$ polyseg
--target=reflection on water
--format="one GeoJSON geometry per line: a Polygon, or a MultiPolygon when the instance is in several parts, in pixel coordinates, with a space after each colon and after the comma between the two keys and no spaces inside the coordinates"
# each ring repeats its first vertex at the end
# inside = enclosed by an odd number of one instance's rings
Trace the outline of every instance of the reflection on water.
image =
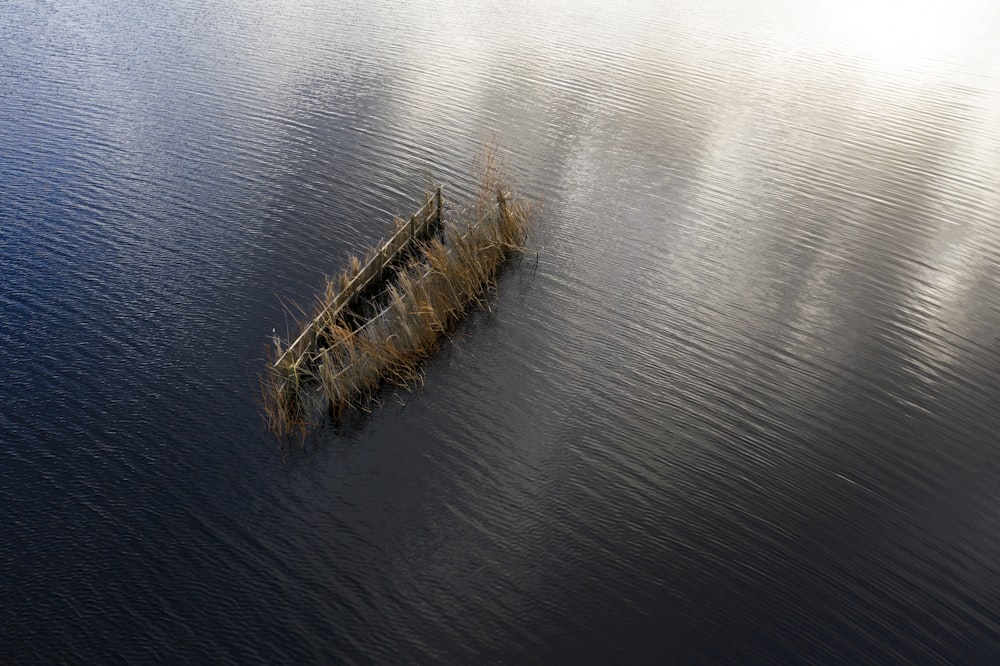
{"type": "Polygon", "coordinates": [[[222,661],[662,661],[987,661],[1000,647],[995,596],[1000,469],[995,461],[1000,267],[1000,17],[996,3],[807,2],[422,4],[362,3],[39,3],[16,0],[0,6],[0,316],[0,418],[4,601],[0,606],[0,653],[10,661],[213,658],[222,661]],[[392,214],[408,211],[432,179],[457,201],[474,187],[472,156],[492,131],[502,134],[524,195],[545,202],[533,253],[502,275],[496,305],[462,323],[412,392],[385,392],[380,409],[329,431],[285,461],[259,422],[252,388],[267,337],[289,325],[283,307],[307,299],[348,253],[380,236],[392,214]]]}

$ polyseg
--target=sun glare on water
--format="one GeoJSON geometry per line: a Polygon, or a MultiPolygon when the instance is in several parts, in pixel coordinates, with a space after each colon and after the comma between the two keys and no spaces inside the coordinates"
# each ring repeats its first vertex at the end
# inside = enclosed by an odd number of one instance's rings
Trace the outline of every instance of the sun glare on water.
{"type": "Polygon", "coordinates": [[[886,67],[908,66],[935,59],[950,52],[964,48],[968,32],[974,20],[970,5],[974,4],[974,0],[968,2],[939,0],[832,0],[826,3],[826,22],[833,39],[864,57],[886,67]]]}

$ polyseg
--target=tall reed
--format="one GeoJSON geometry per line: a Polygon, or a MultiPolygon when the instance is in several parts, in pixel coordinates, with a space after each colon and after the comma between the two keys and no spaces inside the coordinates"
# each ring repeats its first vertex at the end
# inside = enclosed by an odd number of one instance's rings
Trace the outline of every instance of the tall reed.
{"type": "MultiPolygon", "coordinates": [[[[281,367],[271,367],[262,384],[265,412],[270,427],[278,436],[306,430],[322,421],[316,405],[325,405],[334,419],[351,407],[364,408],[383,383],[405,384],[420,376],[421,361],[436,348],[441,335],[451,329],[472,305],[480,304],[508,255],[523,248],[534,212],[533,206],[514,197],[495,145],[487,146],[480,157],[481,182],[478,194],[470,204],[455,212],[445,225],[440,237],[424,241],[387,286],[387,296],[380,310],[359,326],[351,327],[342,315],[319,317],[316,347],[294,358],[283,357],[281,367]]],[[[329,281],[318,305],[320,313],[332,310],[323,304],[330,303],[365,263],[354,257],[338,278],[329,281]]]]}

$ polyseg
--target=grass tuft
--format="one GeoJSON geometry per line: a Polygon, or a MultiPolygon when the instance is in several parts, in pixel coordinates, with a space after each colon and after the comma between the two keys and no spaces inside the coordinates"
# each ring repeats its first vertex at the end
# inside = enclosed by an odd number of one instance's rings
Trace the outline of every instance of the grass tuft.
{"type": "MultiPolygon", "coordinates": [[[[505,167],[499,158],[497,143],[486,145],[477,160],[481,187],[471,203],[451,213],[439,236],[422,242],[387,284],[379,309],[361,323],[351,323],[331,305],[379,248],[371,248],[364,259],[352,255],[341,273],[327,282],[315,308],[326,315],[316,317],[316,344],[296,354],[284,354],[283,342],[277,340],[261,385],[266,425],[279,437],[307,432],[324,421],[327,412],[335,419],[351,408],[365,409],[384,382],[405,385],[421,377],[422,361],[435,350],[441,336],[450,330],[472,306],[485,305],[485,292],[494,284],[498,271],[510,254],[523,250],[536,207],[515,197],[505,167]]],[[[397,217],[393,225],[397,231],[410,222],[397,217]]]]}

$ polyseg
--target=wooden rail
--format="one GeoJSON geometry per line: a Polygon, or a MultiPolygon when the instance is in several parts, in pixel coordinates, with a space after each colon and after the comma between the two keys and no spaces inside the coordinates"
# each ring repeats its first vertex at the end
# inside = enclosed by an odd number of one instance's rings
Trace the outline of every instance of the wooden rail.
{"type": "MultiPolygon", "coordinates": [[[[392,305],[389,305],[367,320],[359,327],[351,332],[351,337],[356,336],[391,312],[392,305]]],[[[502,192],[497,192],[497,210],[500,215],[504,216],[508,215],[508,209],[506,199],[502,192]]],[[[340,369],[332,379],[335,381],[346,373],[351,368],[348,366],[340,369]]],[[[425,278],[431,273],[430,268],[421,275],[421,279],[425,278]]],[[[469,232],[462,234],[461,238],[466,238],[469,232]]],[[[438,189],[438,195],[440,195],[440,186],[438,189]]]]}
{"type": "Polygon", "coordinates": [[[438,185],[434,197],[428,194],[426,202],[410,218],[408,223],[404,225],[379,247],[375,254],[344,287],[316,316],[276,360],[273,365],[275,370],[280,370],[289,354],[294,360],[315,345],[322,322],[328,317],[337,315],[346,308],[352,306],[363,292],[383,278],[387,267],[422,238],[428,236],[435,225],[440,225],[443,215],[443,203],[442,186],[438,185]]]}

